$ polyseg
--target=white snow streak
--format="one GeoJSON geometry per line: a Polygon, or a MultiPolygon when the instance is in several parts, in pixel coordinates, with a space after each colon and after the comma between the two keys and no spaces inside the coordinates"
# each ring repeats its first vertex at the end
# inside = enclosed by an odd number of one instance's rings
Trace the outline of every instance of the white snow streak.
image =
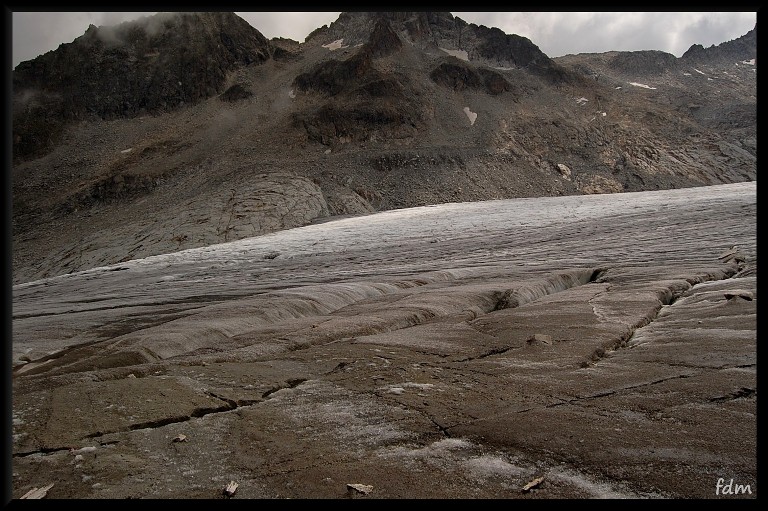
{"type": "Polygon", "coordinates": [[[629,82],[631,86],[632,85],[638,87],[654,90],[657,88],[650,86],[643,84],[635,82],[629,82]]]}
{"type": "Polygon", "coordinates": [[[468,106],[463,109],[469,120],[471,125],[474,125],[475,122],[478,114],[469,110],[471,109],[468,106]]]}
{"type": "Polygon", "coordinates": [[[469,62],[468,54],[467,51],[461,50],[451,50],[443,48],[439,49],[447,53],[452,56],[456,57],[462,60],[469,62]]]}
{"type": "Polygon", "coordinates": [[[332,51],[342,48],[346,48],[349,46],[342,46],[343,42],[343,39],[339,39],[331,43],[325,44],[327,45],[322,45],[323,47],[328,49],[332,51]]]}

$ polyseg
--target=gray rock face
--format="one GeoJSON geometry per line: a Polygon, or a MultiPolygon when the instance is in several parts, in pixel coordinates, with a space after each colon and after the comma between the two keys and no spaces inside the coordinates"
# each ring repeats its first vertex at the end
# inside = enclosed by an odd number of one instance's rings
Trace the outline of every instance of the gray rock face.
{"type": "Polygon", "coordinates": [[[231,498],[722,498],[717,481],[732,479],[751,492],[728,497],[756,498],[757,465],[756,388],[756,184],[742,183],[668,191],[492,201],[402,209],[291,229],[229,243],[151,257],[13,286],[13,497],[52,484],[46,498],[219,498],[233,480],[238,490],[231,498]]]}
{"type": "Polygon", "coordinates": [[[500,73],[487,69],[476,70],[469,66],[463,65],[459,59],[451,58],[450,61],[442,63],[430,73],[430,77],[434,82],[451,90],[456,91],[460,91],[468,89],[478,89],[483,90],[489,94],[494,95],[511,90],[511,85],[500,73]]]}
{"type": "Polygon", "coordinates": [[[169,207],[153,215],[115,226],[78,240],[71,240],[59,249],[45,256],[38,270],[16,274],[16,278],[23,280],[35,280],[49,275],[82,270],[108,264],[196,247],[201,247],[300,226],[329,215],[329,209],[322,191],[317,185],[303,178],[275,173],[266,175],[243,186],[223,187],[169,207]]]}
{"type": "Polygon", "coordinates": [[[728,62],[751,59],[756,57],[757,36],[755,28],[739,38],[706,48],[699,44],[694,44],[682,55],[681,60],[692,64],[716,60],[728,62]]]}

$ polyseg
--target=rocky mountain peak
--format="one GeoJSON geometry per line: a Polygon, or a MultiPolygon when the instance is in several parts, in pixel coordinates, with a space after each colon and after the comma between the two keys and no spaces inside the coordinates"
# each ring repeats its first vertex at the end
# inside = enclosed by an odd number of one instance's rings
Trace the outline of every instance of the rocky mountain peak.
{"type": "Polygon", "coordinates": [[[13,72],[14,106],[14,158],[22,158],[39,154],[56,143],[64,126],[70,122],[95,117],[105,119],[129,117],[171,110],[184,105],[196,103],[220,92],[228,72],[240,66],[263,62],[271,57],[271,44],[261,33],[241,18],[230,12],[194,12],[190,13],[163,13],[114,26],[89,27],[84,34],[73,41],[32,60],[20,63],[13,72]]]}
{"type": "Polygon", "coordinates": [[[554,83],[570,82],[579,79],[559,66],[527,38],[514,34],[507,34],[499,29],[468,23],[448,12],[344,12],[333,23],[314,32],[306,39],[313,44],[327,45],[335,41],[342,41],[345,46],[354,47],[368,42],[378,23],[386,22],[392,33],[397,34],[401,40],[424,51],[458,53],[479,65],[498,67],[525,69],[554,83]]]}
{"type": "Polygon", "coordinates": [[[336,21],[313,32],[307,38],[307,42],[313,40],[322,44],[343,38],[346,44],[354,45],[366,42],[377,23],[384,21],[389,25],[406,40],[412,43],[424,43],[434,41],[439,35],[440,31],[452,28],[456,23],[466,25],[466,23],[447,12],[344,12],[340,14],[336,21]]]}
{"type": "Polygon", "coordinates": [[[378,58],[388,56],[402,48],[403,44],[399,37],[394,31],[386,18],[381,17],[377,19],[374,28],[366,45],[366,51],[374,58],[378,58]]]}
{"type": "Polygon", "coordinates": [[[693,44],[682,56],[680,59],[692,64],[706,60],[713,61],[736,61],[756,59],[757,47],[756,26],[746,34],[736,39],[706,48],[700,44],[693,44]]]}

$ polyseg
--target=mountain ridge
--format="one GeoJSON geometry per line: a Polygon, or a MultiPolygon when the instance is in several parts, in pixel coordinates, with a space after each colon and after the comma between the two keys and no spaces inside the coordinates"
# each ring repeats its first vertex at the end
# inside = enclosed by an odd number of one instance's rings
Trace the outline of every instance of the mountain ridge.
{"type": "Polygon", "coordinates": [[[15,283],[147,256],[253,236],[344,215],[444,202],[659,189],[756,180],[756,28],[738,40],[701,50],[693,47],[681,59],[662,52],[610,52],[549,58],[530,39],[466,22],[448,13],[342,13],[336,21],[309,34],[303,42],[266,37],[233,13],[165,14],[113,27],[92,27],[74,42],[20,65],[14,73],[13,257],[15,283]],[[98,57],[79,66],[84,56],[98,57]]]}

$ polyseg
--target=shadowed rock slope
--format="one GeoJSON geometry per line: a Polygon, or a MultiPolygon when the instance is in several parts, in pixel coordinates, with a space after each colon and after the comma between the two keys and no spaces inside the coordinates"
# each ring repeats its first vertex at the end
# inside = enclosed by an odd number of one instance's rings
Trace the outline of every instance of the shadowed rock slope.
{"type": "Polygon", "coordinates": [[[707,49],[679,59],[661,52],[617,52],[549,58],[530,39],[466,22],[445,12],[343,13],[335,22],[314,31],[302,42],[279,38],[269,40],[233,13],[162,14],[113,27],[91,27],[83,36],[14,69],[13,279],[20,282],[304,225],[333,216],[448,202],[663,189],[756,180],[755,38],[746,36],[723,51],[707,49]]]}
{"type": "Polygon", "coordinates": [[[231,13],[182,13],[178,14],[162,14],[114,26],[90,26],[83,36],[33,60],[20,63],[13,72],[14,102],[14,155],[21,158],[40,154],[60,140],[62,123],[95,118],[108,119],[130,117],[150,113],[158,113],[201,101],[220,92],[229,71],[253,63],[260,63],[270,57],[269,44],[265,37],[241,18],[231,13]]]}

